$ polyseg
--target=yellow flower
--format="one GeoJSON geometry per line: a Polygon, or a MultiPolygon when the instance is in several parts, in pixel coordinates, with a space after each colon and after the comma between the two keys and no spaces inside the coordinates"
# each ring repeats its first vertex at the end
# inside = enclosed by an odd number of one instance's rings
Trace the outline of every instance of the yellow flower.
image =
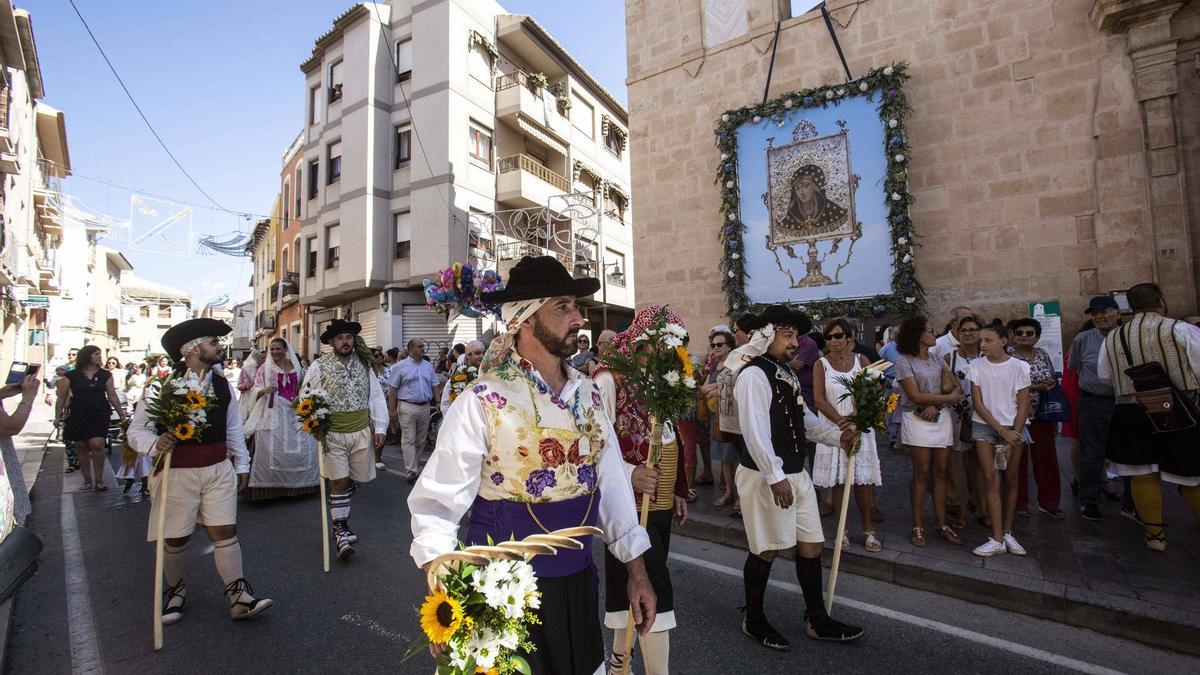
{"type": "Polygon", "coordinates": [[[296,409],[297,413],[304,416],[311,414],[315,410],[315,405],[311,399],[303,399],[297,404],[296,409]]]}
{"type": "Polygon", "coordinates": [[[676,353],[681,363],[684,374],[687,377],[692,377],[694,373],[693,365],[687,350],[686,347],[681,346],[675,348],[676,353]]]}
{"type": "Polygon", "coordinates": [[[886,408],[886,412],[889,414],[893,413],[895,410],[899,400],[898,394],[893,393],[887,398],[886,408]]]}
{"type": "Polygon", "coordinates": [[[175,435],[178,440],[185,441],[191,439],[195,433],[194,427],[189,423],[182,423],[175,426],[173,430],[173,435],[175,435]]]}
{"type": "Polygon", "coordinates": [[[439,590],[427,597],[420,611],[421,617],[421,628],[432,644],[445,644],[455,635],[463,620],[463,611],[461,605],[455,600],[449,597],[444,590],[439,590]]]}
{"type": "Polygon", "coordinates": [[[452,379],[452,381],[457,382],[465,382],[467,379],[467,375],[464,373],[460,373],[455,375],[452,379]]]}
{"type": "Polygon", "coordinates": [[[312,433],[316,431],[319,425],[319,420],[310,417],[305,419],[302,424],[303,430],[308,433],[312,433]]]}
{"type": "Polygon", "coordinates": [[[203,394],[193,391],[189,391],[185,397],[187,401],[193,408],[197,409],[204,408],[207,404],[206,398],[203,394]]]}

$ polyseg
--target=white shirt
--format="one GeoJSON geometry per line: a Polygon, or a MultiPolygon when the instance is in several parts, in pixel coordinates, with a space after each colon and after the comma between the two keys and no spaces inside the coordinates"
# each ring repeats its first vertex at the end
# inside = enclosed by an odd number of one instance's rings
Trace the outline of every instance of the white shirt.
{"type": "MultiPolygon", "coordinates": [[[[981,392],[983,404],[997,423],[1005,427],[1010,427],[1014,424],[1017,414],[1017,395],[1021,389],[1026,389],[1031,386],[1030,365],[1020,359],[1010,357],[1002,363],[995,363],[984,357],[972,361],[966,368],[966,379],[978,386],[981,392]]],[[[986,423],[976,410],[972,415],[973,422],[986,423]]]]}
{"type": "MultiPolygon", "coordinates": [[[[367,378],[370,389],[368,397],[369,415],[375,434],[386,435],[389,422],[389,417],[386,397],[373,370],[369,369],[367,378]]],[[[301,385],[301,390],[312,383],[319,383],[321,373],[319,360],[314,360],[308,369],[301,385]]]]}
{"type": "MultiPolygon", "coordinates": [[[[754,462],[769,484],[775,484],[785,479],[786,475],[783,471],[783,460],[775,453],[771,437],[770,412],[772,389],[765,373],[760,367],[744,368],[738,373],[734,386],[734,395],[743,439],[754,462]]],[[[836,447],[841,446],[841,430],[834,424],[809,412],[803,416],[807,440],[836,447]]]]}
{"type": "MultiPolygon", "coordinates": [[[[246,447],[242,426],[242,417],[237,398],[232,397],[234,387],[230,386],[231,396],[226,413],[226,441],[227,450],[233,457],[235,472],[239,474],[248,473],[250,468],[250,456],[246,447]]],[[[154,424],[149,418],[146,405],[138,405],[135,411],[126,434],[130,446],[137,452],[149,456],[152,460],[158,453],[155,445],[159,437],[154,424]]],[[[200,384],[205,390],[209,389],[214,370],[209,370],[200,384]]],[[[198,382],[197,374],[189,370],[186,375],[188,381],[194,383],[198,382]]]]}
{"type": "MultiPolygon", "coordinates": [[[[1177,344],[1182,346],[1196,379],[1200,381],[1200,330],[1193,326],[1182,321],[1177,321],[1171,330],[1177,344]]],[[[1097,357],[1097,376],[1100,381],[1107,384],[1114,384],[1112,368],[1108,355],[1108,346],[1105,342],[1105,347],[1099,350],[1097,357]]],[[[1117,345],[1116,350],[1124,361],[1121,347],[1117,345]]],[[[1135,338],[1127,338],[1130,344],[1134,346],[1135,338]]],[[[1146,313],[1147,315],[1161,317],[1161,315],[1146,313]]],[[[1117,329],[1108,334],[1113,335],[1117,329]]]]}
{"type": "Polygon", "coordinates": [[[929,350],[929,355],[934,358],[939,359],[943,359],[945,355],[953,353],[960,344],[958,340],[951,331],[937,338],[935,346],[929,350]]]}
{"type": "MultiPolygon", "coordinates": [[[[451,404],[440,427],[435,450],[408,499],[413,537],[410,552],[417,566],[423,566],[438,556],[456,549],[459,522],[476,498],[482,476],[482,463],[490,451],[487,418],[482,405],[474,394],[463,394],[451,404]]],[[[631,484],[624,470],[617,437],[608,416],[597,415],[597,421],[603,425],[607,439],[597,461],[598,485],[601,495],[598,507],[598,527],[602,529],[609,549],[621,562],[629,562],[650,548],[650,541],[645,529],[640,526],[631,484]]],[[[559,397],[563,400],[570,400],[579,386],[590,381],[568,367],[568,380],[559,397]]]]}

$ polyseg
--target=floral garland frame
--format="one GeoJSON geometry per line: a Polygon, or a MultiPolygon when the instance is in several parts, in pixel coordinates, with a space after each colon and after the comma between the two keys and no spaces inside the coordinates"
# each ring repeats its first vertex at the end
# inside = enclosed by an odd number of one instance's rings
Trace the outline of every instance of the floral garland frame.
{"type": "Polygon", "coordinates": [[[884,188],[888,209],[894,269],[891,292],[865,298],[839,300],[834,298],[792,304],[819,321],[822,317],[845,316],[862,318],[911,313],[924,307],[924,291],[916,277],[913,253],[916,245],[914,228],[908,210],[914,199],[908,189],[909,149],[905,121],[912,111],[903,87],[909,78],[907,63],[898,62],[871,71],[859,78],[841,83],[792,92],[761,104],[729,110],[722,114],[715,127],[715,143],[720,155],[716,178],[721,194],[722,225],[719,236],[724,248],[720,265],[728,315],[733,317],[762,307],[751,302],[745,291],[746,268],[743,254],[746,228],[740,217],[740,192],[738,178],[736,129],[747,122],[757,123],[767,118],[781,126],[787,113],[806,108],[823,108],[847,98],[865,95],[870,102],[879,99],[878,111],[884,132],[887,167],[884,188]]]}

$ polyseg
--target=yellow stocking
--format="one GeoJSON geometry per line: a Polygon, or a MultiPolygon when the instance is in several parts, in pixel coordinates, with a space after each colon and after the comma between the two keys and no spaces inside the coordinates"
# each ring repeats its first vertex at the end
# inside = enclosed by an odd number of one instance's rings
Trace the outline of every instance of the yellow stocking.
{"type": "Polygon", "coordinates": [[[1182,495],[1192,513],[1195,520],[1200,524],[1200,486],[1194,486],[1186,487],[1181,488],[1182,495]]]}
{"type": "Polygon", "coordinates": [[[1162,516],[1162,495],[1159,475],[1154,473],[1131,477],[1131,487],[1133,499],[1139,515],[1145,525],[1147,539],[1164,539],[1162,516]]]}

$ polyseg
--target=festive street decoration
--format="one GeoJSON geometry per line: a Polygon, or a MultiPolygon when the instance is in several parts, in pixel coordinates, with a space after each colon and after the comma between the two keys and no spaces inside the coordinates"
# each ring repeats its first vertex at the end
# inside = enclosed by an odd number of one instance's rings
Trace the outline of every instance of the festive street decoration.
{"type": "Polygon", "coordinates": [[[456,262],[452,267],[441,270],[433,280],[427,278],[423,280],[427,307],[432,308],[449,319],[460,314],[469,318],[477,318],[487,314],[499,315],[499,310],[497,306],[484,303],[480,298],[480,293],[502,290],[502,279],[495,270],[485,270],[478,274],[471,266],[456,262]]]}
{"type": "MultiPolygon", "coordinates": [[[[876,102],[884,139],[887,164],[882,192],[885,198],[891,235],[891,248],[894,264],[891,293],[851,299],[828,298],[804,302],[798,307],[818,320],[823,316],[875,317],[918,311],[924,304],[924,292],[915,275],[914,247],[916,237],[908,211],[913,199],[908,189],[908,165],[909,149],[905,123],[912,110],[904,92],[904,86],[909,77],[907,64],[902,62],[875,69],[852,81],[789,93],[764,103],[730,110],[721,115],[715,128],[715,140],[720,159],[715,180],[721,192],[722,225],[719,236],[724,246],[720,267],[728,314],[732,317],[760,308],[746,294],[746,226],[740,217],[742,195],[739,187],[737,129],[746,123],[769,123],[781,127],[786,123],[783,115],[807,108],[827,108],[846,98],[866,96],[869,101],[876,102]]],[[[747,199],[759,199],[760,195],[746,195],[747,199]]]]}

